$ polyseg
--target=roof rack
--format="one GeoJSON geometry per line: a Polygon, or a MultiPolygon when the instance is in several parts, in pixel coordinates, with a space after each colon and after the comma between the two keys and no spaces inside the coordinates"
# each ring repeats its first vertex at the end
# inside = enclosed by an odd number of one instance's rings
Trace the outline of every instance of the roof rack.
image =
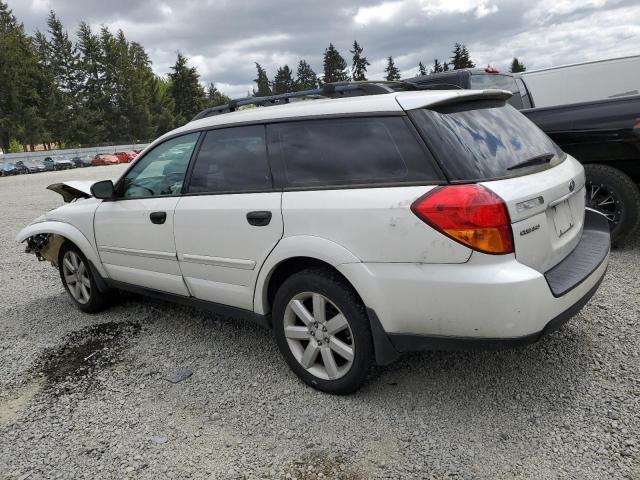
{"type": "Polygon", "coordinates": [[[289,103],[291,99],[300,98],[329,98],[385,94],[401,90],[413,90],[421,88],[411,82],[401,81],[359,81],[355,82],[337,82],[324,84],[319,88],[262,97],[247,97],[231,100],[227,104],[206,109],[197,114],[191,121],[197,120],[211,116],[232,112],[244,105],[269,106],[289,103]]]}

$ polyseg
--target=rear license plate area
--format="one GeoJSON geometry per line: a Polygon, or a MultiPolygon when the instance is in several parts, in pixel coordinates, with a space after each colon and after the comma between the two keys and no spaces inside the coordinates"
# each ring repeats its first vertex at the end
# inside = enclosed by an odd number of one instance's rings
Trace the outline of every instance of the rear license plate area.
{"type": "Polygon", "coordinates": [[[552,214],[557,235],[560,237],[569,231],[575,224],[573,213],[568,198],[560,203],[552,207],[552,214]]]}

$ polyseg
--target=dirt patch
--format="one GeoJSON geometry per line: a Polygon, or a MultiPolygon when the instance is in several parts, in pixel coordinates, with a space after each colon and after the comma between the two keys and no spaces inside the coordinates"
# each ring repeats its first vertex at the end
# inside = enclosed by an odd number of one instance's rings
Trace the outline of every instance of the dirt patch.
{"type": "Polygon", "coordinates": [[[362,471],[352,466],[343,459],[334,457],[326,453],[322,453],[308,458],[305,461],[285,467],[283,478],[295,478],[299,480],[307,480],[325,478],[343,480],[364,480],[371,477],[362,471]]]}
{"type": "Polygon", "coordinates": [[[5,425],[10,424],[17,420],[20,416],[27,408],[31,400],[42,390],[43,384],[41,380],[37,379],[32,382],[25,385],[11,392],[9,397],[0,399],[0,425],[5,425]]]}
{"type": "Polygon", "coordinates": [[[44,378],[45,387],[48,391],[53,389],[63,393],[79,385],[89,388],[93,385],[96,372],[117,363],[123,359],[123,352],[131,338],[137,336],[140,330],[140,324],[132,322],[108,322],[81,329],[69,335],[63,345],[45,351],[35,367],[36,374],[44,378]]]}

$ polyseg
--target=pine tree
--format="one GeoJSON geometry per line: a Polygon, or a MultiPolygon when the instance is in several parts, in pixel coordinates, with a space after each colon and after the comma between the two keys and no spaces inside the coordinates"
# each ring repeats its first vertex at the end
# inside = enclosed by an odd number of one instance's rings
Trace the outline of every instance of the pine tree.
{"type": "Polygon", "coordinates": [[[447,62],[443,62],[442,65],[442,71],[445,72],[449,71],[450,69],[450,64],[447,62]]]}
{"type": "Polygon", "coordinates": [[[314,89],[318,87],[318,82],[317,75],[309,64],[308,64],[304,59],[300,60],[297,68],[295,84],[295,90],[299,91],[304,90],[314,89]]]}
{"type": "Polygon", "coordinates": [[[270,86],[270,82],[267,75],[266,71],[260,64],[256,62],[257,78],[253,80],[257,85],[258,88],[253,91],[254,96],[262,97],[263,96],[268,96],[272,95],[272,91],[270,86]]]}
{"type": "Polygon", "coordinates": [[[510,68],[510,72],[513,73],[525,72],[526,68],[524,64],[523,63],[519,61],[517,57],[514,57],[511,64],[510,68]]]}
{"type": "Polygon", "coordinates": [[[353,48],[354,49],[349,51],[353,55],[352,60],[352,67],[351,72],[353,81],[365,81],[367,80],[366,76],[367,68],[370,64],[366,57],[362,56],[363,49],[354,39],[353,48]]]}
{"type": "Polygon", "coordinates": [[[150,111],[152,118],[152,123],[154,128],[153,137],[157,137],[171,130],[177,126],[174,115],[175,103],[169,92],[170,82],[164,78],[154,76],[150,85],[150,111]]]}
{"type": "Polygon", "coordinates": [[[168,75],[170,82],[169,92],[175,103],[175,110],[176,120],[178,124],[184,123],[204,109],[206,102],[206,94],[199,82],[199,75],[195,67],[187,67],[187,58],[179,52],[178,53],[175,65],[170,68],[174,71],[168,75]]]}
{"type": "Polygon", "coordinates": [[[33,144],[40,135],[43,128],[40,111],[41,107],[40,86],[44,80],[31,39],[25,34],[23,25],[19,23],[6,3],[0,0],[0,147],[8,152],[11,139],[15,138],[22,144],[33,144]]]}
{"type": "Polygon", "coordinates": [[[224,105],[229,104],[230,98],[218,90],[212,81],[207,88],[207,107],[212,107],[224,105]]]}
{"type": "Polygon", "coordinates": [[[79,56],[76,48],[72,43],[66,31],[54,11],[50,11],[47,21],[49,39],[45,41],[42,36],[39,40],[40,49],[44,56],[43,62],[48,74],[53,80],[55,87],[51,93],[51,97],[48,102],[46,126],[54,141],[60,145],[64,143],[75,141],[74,135],[76,118],[78,113],[78,95],[80,88],[79,56]]]}
{"type": "Polygon", "coordinates": [[[426,68],[422,62],[420,60],[418,67],[418,76],[422,76],[427,75],[427,71],[426,68]]]}
{"type": "Polygon", "coordinates": [[[339,54],[338,50],[331,43],[324,53],[323,65],[324,71],[323,82],[328,83],[345,81],[349,80],[349,74],[346,72],[347,64],[343,57],[339,54]]]}
{"type": "Polygon", "coordinates": [[[392,56],[389,56],[387,66],[385,69],[386,75],[385,79],[388,81],[397,81],[401,78],[399,69],[395,65],[392,56]]]}
{"type": "MultiPolygon", "coordinates": [[[[150,85],[154,76],[151,67],[151,62],[144,48],[137,42],[128,43],[122,33],[122,37],[127,46],[127,57],[126,68],[129,73],[124,82],[124,87],[127,92],[126,104],[130,122],[130,129],[127,136],[122,137],[128,141],[141,142],[151,139],[154,129],[152,122],[152,115],[149,108],[150,98],[150,85]]],[[[199,91],[204,92],[201,86],[199,91]]],[[[204,108],[204,102],[201,107],[204,108]]]]}
{"type": "Polygon", "coordinates": [[[273,94],[281,94],[291,92],[294,90],[294,82],[291,69],[286,65],[284,67],[280,67],[277,72],[274,78],[273,85],[273,94]]]}
{"type": "Polygon", "coordinates": [[[93,33],[87,23],[82,22],[77,31],[80,70],[81,74],[80,81],[79,104],[78,116],[76,120],[76,138],[82,144],[94,145],[106,141],[107,130],[104,124],[103,116],[105,108],[109,101],[103,88],[104,62],[100,39],[98,35],[93,33]]]}
{"type": "Polygon", "coordinates": [[[443,71],[443,67],[439,60],[438,59],[434,59],[434,63],[432,69],[432,73],[439,73],[443,71]]]}
{"type": "Polygon", "coordinates": [[[453,51],[452,50],[453,55],[451,58],[451,64],[454,70],[457,69],[472,68],[476,65],[471,61],[469,53],[467,47],[463,44],[455,43],[453,51]]]}

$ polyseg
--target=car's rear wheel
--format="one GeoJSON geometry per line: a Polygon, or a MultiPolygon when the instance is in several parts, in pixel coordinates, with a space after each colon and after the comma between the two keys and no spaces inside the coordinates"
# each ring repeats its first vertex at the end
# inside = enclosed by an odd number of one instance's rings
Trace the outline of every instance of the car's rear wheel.
{"type": "Polygon", "coordinates": [[[274,332],[278,346],[287,363],[298,377],[313,388],[334,394],[348,394],[359,388],[365,380],[373,361],[373,347],[369,323],[364,306],[351,286],[336,273],[323,269],[308,269],[295,274],[286,280],[276,293],[273,310],[274,332]]]}
{"type": "Polygon", "coordinates": [[[587,178],[586,185],[586,198],[587,206],[597,211],[607,217],[610,227],[612,243],[621,244],[640,226],[640,191],[629,176],[617,169],[606,165],[594,164],[586,164],[585,169],[587,178]]]}
{"type": "Polygon", "coordinates": [[[95,277],[88,261],[82,252],[74,245],[67,242],[61,247],[58,259],[59,270],[62,282],[69,295],[79,309],[88,313],[93,313],[106,309],[111,303],[111,292],[101,292],[97,285],[95,277]]]}

